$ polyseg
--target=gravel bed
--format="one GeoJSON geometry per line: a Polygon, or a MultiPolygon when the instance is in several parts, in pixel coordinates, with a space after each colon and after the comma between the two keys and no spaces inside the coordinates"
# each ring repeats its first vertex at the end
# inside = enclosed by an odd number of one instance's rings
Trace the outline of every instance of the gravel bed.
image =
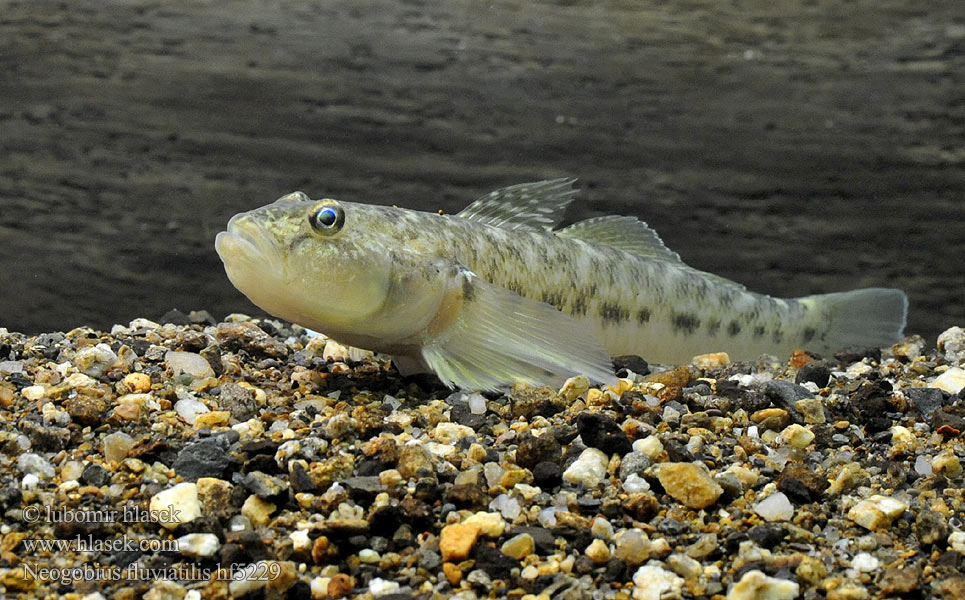
{"type": "Polygon", "coordinates": [[[31,336],[0,330],[0,596],[79,599],[362,598],[666,599],[673,598],[768,599],[965,598],[965,501],[962,488],[965,453],[965,332],[956,326],[928,343],[915,335],[888,349],[853,348],[825,358],[800,353],[736,363],[723,354],[702,355],[687,365],[649,365],[640,357],[618,357],[619,386],[598,388],[579,376],[558,389],[518,387],[498,395],[448,390],[430,375],[403,379],[385,358],[364,354],[284,323],[232,315],[219,324],[208,313],[173,313],[156,323],[142,318],[104,333],[85,328],[31,336]]]}

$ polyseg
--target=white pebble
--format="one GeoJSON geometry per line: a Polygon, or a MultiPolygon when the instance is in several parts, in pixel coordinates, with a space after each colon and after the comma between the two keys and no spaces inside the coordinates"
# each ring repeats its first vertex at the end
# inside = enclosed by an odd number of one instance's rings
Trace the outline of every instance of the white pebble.
{"type": "Polygon", "coordinates": [[[865,552],[863,552],[856,555],[853,559],[851,564],[852,568],[859,572],[869,573],[877,570],[880,564],[877,558],[870,554],[865,552]]]}
{"type": "Polygon", "coordinates": [[[359,551],[358,554],[358,558],[361,563],[368,564],[377,564],[382,559],[378,552],[372,549],[367,548],[359,551]]]}
{"type": "Polygon", "coordinates": [[[908,504],[896,498],[879,495],[875,495],[859,502],[849,510],[847,514],[848,518],[865,528],[873,531],[879,529],[887,528],[895,518],[899,516],[908,508],[908,504]]]}
{"type": "Polygon", "coordinates": [[[801,587],[795,582],[768,576],[758,570],[752,570],[745,573],[739,581],[731,587],[726,596],[726,600],[792,600],[798,596],[801,587]]]}
{"type": "Polygon", "coordinates": [[[165,355],[165,361],[167,365],[173,372],[175,376],[184,373],[188,374],[195,378],[214,377],[215,373],[206,359],[199,354],[190,352],[169,350],[165,355]]]}
{"type": "Polygon", "coordinates": [[[0,373],[4,373],[15,374],[23,372],[23,361],[15,361],[5,360],[0,362],[0,373]]]}
{"type": "Polygon", "coordinates": [[[965,531],[955,531],[949,535],[947,541],[950,548],[955,551],[961,554],[965,554],[965,531]]]}
{"type": "Polygon", "coordinates": [[[34,453],[26,453],[19,456],[17,462],[18,469],[25,474],[31,474],[43,479],[50,479],[54,477],[55,473],[54,467],[45,459],[39,455],[34,453]]]}
{"type": "Polygon", "coordinates": [[[196,483],[184,482],[159,492],[152,497],[149,504],[149,508],[158,517],[158,522],[167,529],[174,529],[181,523],[192,521],[201,516],[201,505],[198,498],[196,483]]]}
{"type": "Polygon", "coordinates": [[[297,552],[302,552],[312,550],[313,542],[309,536],[308,530],[297,530],[289,534],[293,544],[293,549],[297,552]]]}
{"type": "Polygon", "coordinates": [[[575,462],[563,472],[563,477],[571,483],[582,485],[588,488],[593,488],[601,484],[606,477],[609,458],[604,452],[595,448],[586,448],[575,462]]]}
{"type": "Polygon", "coordinates": [[[794,511],[794,506],[783,492],[777,492],[753,505],[754,511],[760,516],[767,521],[788,521],[793,517],[794,511]]]}
{"type": "Polygon", "coordinates": [[[945,391],[952,395],[958,394],[965,386],[965,369],[957,367],[952,367],[940,375],[931,383],[930,387],[940,389],[945,391]]]}
{"type": "Polygon", "coordinates": [[[107,371],[117,360],[117,356],[108,344],[100,343],[94,346],[81,349],[74,356],[72,361],[78,370],[91,377],[102,377],[107,371]]]}
{"type": "Polygon", "coordinates": [[[478,393],[473,393],[468,396],[467,401],[471,414],[478,415],[485,414],[487,410],[487,402],[485,397],[478,393]]]}
{"type": "Polygon", "coordinates": [[[38,484],[40,480],[35,474],[31,473],[24,476],[21,481],[21,488],[25,490],[31,490],[35,488],[38,484]]]}
{"type": "Polygon", "coordinates": [[[650,490],[650,485],[646,480],[635,473],[631,473],[623,483],[624,490],[629,493],[642,493],[650,490]]]}
{"type": "Polygon", "coordinates": [[[915,462],[914,469],[920,475],[924,477],[930,477],[933,473],[930,460],[925,455],[918,455],[915,462]]]}
{"type": "Polygon", "coordinates": [[[220,543],[216,535],[209,533],[192,533],[183,536],[177,539],[177,548],[180,553],[187,556],[197,558],[206,558],[214,556],[220,548],[220,543]]]}
{"type": "Polygon", "coordinates": [[[664,448],[661,442],[657,436],[653,435],[634,441],[632,445],[633,451],[640,452],[655,460],[664,452],[664,448]]]}
{"type": "Polygon", "coordinates": [[[208,407],[195,398],[184,398],[175,403],[174,407],[180,417],[186,422],[193,425],[198,416],[209,411],[208,407]]]}
{"type": "Polygon", "coordinates": [[[645,565],[639,568],[633,576],[634,588],[632,598],[636,600],[660,600],[665,597],[679,597],[684,583],[684,579],[658,566],[645,565]]]}
{"type": "Polygon", "coordinates": [[[30,401],[36,401],[46,397],[46,388],[42,385],[25,386],[21,391],[21,395],[26,399],[30,401]]]}
{"type": "Polygon", "coordinates": [[[228,584],[228,590],[231,597],[239,597],[263,588],[268,584],[268,578],[264,575],[270,572],[267,565],[263,560],[240,567],[237,571],[232,573],[233,580],[228,584]]]}
{"type": "Polygon", "coordinates": [[[430,435],[435,441],[444,444],[452,444],[463,438],[476,435],[476,433],[472,428],[452,422],[441,422],[431,431],[430,435]]]}
{"type": "Polygon", "coordinates": [[[400,586],[398,582],[384,580],[377,577],[371,580],[369,584],[369,592],[377,597],[380,596],[399,592],[400,586]]]}
{"type": "Polygon", "coordinates": [[[512,498],[506,494],[500,494],[489,503],[489,508],[499,512],[506,520],[513,521],[520,515],[522,509],[517,498],[512,498]]]}
{"type": "Polygon", "coordinates": [[[551,527],[557,525],[556,512],[568,512],[567,508],[552,506],[540,510],[538,517],[539,524],[545,527],[551,527]]]}

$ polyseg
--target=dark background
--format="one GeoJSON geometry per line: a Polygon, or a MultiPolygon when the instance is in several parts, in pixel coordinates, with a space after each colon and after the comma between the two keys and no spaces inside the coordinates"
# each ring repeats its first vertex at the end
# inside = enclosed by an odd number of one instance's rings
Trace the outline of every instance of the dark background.
{"type": "Polygon", "coordinates": [[[649,222],[688,263],[774,295],[790,296],[871,286],[900,287],[911,295],[910,331],[932,338],[949,325],[965,325],[963,266],[965,161],[965,14],[959,1],[817,0],[799,2],[670,0],[661,2],[537,1],[524,2],[331,0],[323,2],[0,1],[0,326],[27,332],[125,323],[137,316],[157,318],[171,308],[208,310],[215,315],[257,311],[228,283],[213,247],[213,237],[234,213],[266,203],[292,190],[356,201],[455,212],[478,195],[504,185],[559,176],[579,176],[584,190],[571,218],[613,213],[636,215],[649,222]]]}

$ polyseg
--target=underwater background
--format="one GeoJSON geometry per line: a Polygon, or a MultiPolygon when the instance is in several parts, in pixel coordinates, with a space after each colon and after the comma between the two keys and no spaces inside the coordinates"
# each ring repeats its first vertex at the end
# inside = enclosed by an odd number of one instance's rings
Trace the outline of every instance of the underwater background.
{"type": "Polygon", "coordinates": [[[299,189],[313,196],[454,213],[483,193],[505,185],[563,176],[579,177],[582,191],[569,220],[605,214],[632,214],[648,222],[687,263],[778,297],[875,286],[902,288],[911,297],[908,331],[931,338],[949,326],[965,324],[965,15],[957,2],[855,1],[476,2],[339,0],[322,2],[0,1],[0,327],[31,333],[88,325],[104,329],[140,316],[158,318],[170,309],[260,313],[228,282],[212,242],[230,216],[299,189]]]}

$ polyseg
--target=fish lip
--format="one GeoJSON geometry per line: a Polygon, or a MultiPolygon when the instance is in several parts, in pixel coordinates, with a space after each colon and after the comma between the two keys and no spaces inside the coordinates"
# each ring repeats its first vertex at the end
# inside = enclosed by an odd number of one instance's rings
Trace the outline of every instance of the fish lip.
{"type": "Polygon", "coordinates": [[[216,235],[215,244],[216,250],[224,263],[228,263],[229,260],[263,261],[276,255],[278,246],[269,233],[256,219],[246,218],[251,213],[239,213],[230,218],[225,231],[220,232],[216,235]]]}

